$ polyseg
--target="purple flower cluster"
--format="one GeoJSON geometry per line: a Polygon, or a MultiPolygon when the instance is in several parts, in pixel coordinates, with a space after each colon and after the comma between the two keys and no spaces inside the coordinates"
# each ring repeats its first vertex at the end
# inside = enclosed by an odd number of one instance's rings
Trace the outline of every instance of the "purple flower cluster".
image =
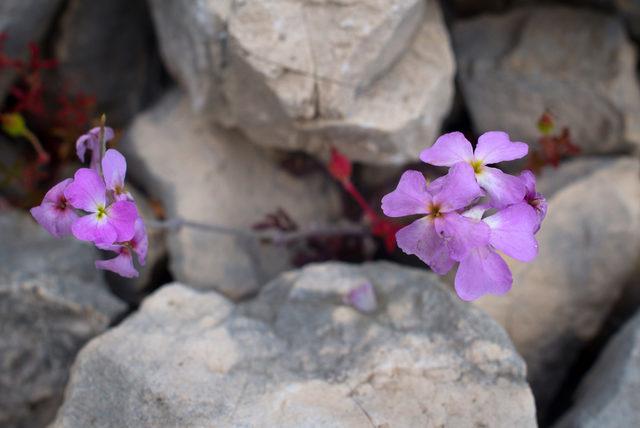
{"type": "Polygon", "coordinates": [[[143,221],[139,214],[132,196],[125,189],[126,162],[124,156],[114,149],[109,149],[101,157],[101,145],[113,137],[113,129],[105,127],[102,133],[98,127],[79,138],[76,144],[77,155],[83,162],[87,148],[92,152],[90,168],[80,168],[75,174],[73,179],[68,178],[52,187],[46,194],[41,204],[31,209],[31,214],[40,225],[52,235],[59,238],[71,235],[80,240],[92,242],[99,248],[117,253],[116,258],[96,261],[96,268],[112,271],[126,277],[137,277],[138,273],[134,266],[133,256],[135,252],[140,265],[144,265],[148,246],[148,241],[143,221]]]}
{"type": "Polygon", "coordinates": [[[535,176],[528,170],[517,176],[510,175],[488,165],[525,157],[529,147],[524,143],[511,141],[507,133],[494,131],[480,135],[475,151],[461,132],[448,133],[438,138],[434,145],[421,153],[420,160],[432,165],[450,167],[446,175],[428,183],[421,172],[410,170],[403,174],[396,189],[382,198],[382,210],[389,217],[416,215],[424,216],[399,231],[396,236],[398,245],[405,253],[415,255],[439,274],[445,274],[459,262],[455,280],[455,290],[462,300],[474,300],[486,294],[500,295],[510,290],[513,281],[509,267],[497,251],[520,261],[529,262],[537,256],[538,246],[534,235],[539,229],[547,210],[546,199],[536,191],[535,176]]]}

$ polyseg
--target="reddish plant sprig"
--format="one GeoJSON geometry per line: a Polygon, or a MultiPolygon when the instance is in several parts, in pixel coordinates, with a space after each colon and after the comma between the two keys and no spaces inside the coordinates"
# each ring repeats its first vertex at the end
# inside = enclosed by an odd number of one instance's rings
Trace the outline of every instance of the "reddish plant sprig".
{"type": "Polygon", "coordinates": [[[328,170],[333,177],[341,184],[343,188],[355,201],[362,210],[366,219],[370,225],[372,235],[382,239],[386,250],[390,253],[394,251],[396,247],[396,233],[402,226],[388,220],[379,215],[370,205],[353,183],[351,179],[353,169],[351,160],[336,149],[332,147],[328,166],[328,170]]]}
{"type": "Polygon", "coordinates": [[[556,127],[555,121],[550,112],[545,111],[538,121],[537,126],[541,136],[538,140],[539,150],[532,150],[528,158],[528,161],[525,169],[529,169],[537,173],[545,166],[550,165],[557,169],[562,159],[580,154],[581,150],[579,146],[575,145],[572,141],[569,129],[566,127],[562,128],[559,134],[555,135],[553,133],[556,127]]]}

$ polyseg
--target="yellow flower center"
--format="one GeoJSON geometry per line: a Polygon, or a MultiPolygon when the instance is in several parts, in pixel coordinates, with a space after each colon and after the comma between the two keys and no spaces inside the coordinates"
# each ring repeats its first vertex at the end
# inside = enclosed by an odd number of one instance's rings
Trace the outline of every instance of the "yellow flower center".
{"type": "Polygon", "coordinates": [[[436,204],[431,204],[427,207],[428,215],[429,219],[434,219],[442,216],[442,214],[440,211],[440,206],[436,204]]]}
{"type": "Polygon", "coordinates": [[[106,208],[103,206],[98,206],[98,209],[96,215],[98,220],[102,220],[103,218],[107,216],[106,208]]]}
{"type": "Polygon", "coordinates": [[[483,168],[483,163],[480,161],[475,159],[471,161],[470,162],[471,167],[472,166],[475,173],[475,174],[479,174],[482,172],[483,168]]]}

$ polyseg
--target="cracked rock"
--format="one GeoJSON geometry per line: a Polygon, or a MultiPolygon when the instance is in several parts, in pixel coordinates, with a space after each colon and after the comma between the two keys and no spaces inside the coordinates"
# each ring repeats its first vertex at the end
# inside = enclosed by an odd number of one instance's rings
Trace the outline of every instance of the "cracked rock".
{"type": "Polygon", "coordinates": [[[455,65],[446,28],[437,2],[432,0],[351,0],[347,1],[317,0],[241,1],[196,2],[185,0],[172,2],[170,7],[161,0],[151,0],[151,5],[165,64],[176,79],[188,92],[194,106],[209,113],[224,126],[238,128],[256,144],[325,155],[332,144],[354,160],[382,164],[396,164],[415,159],[422,148],[434,140],[452,102],[455,65]]]}
{"type": "Polygon", "coordinates": [[[329,262],[286,273],[266,286],[255,300],[237,307],[214,292],[201,293],[179,284],[165,286],[146,300],[139,311],[120,325],[86,345],[78,358],[54,427],[223,426],[271,426],[288,427],[453,426],[536,427],[533,398],[525,379],[525,366],[502,329],[482,312],[454,297],[432,273],[385,263],[374,263],[357,266],[329,262]],[[380,303],[375,313],[367,316],[342,303],[342,294],[365,281],[371,281],[380,303]]]}

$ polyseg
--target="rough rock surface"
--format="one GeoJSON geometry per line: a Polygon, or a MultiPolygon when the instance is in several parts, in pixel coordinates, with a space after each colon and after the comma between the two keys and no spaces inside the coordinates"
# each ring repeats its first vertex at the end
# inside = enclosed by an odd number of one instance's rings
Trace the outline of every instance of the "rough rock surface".
{"type": "MultiPolygon", "coordinates": [[[[13,58],[26,58],[29,42],[39,42],[48,30],[57,11],[62,2],[61,0],[3,0],[0,4],[0,33],[6,33],[7,39],[4,43],[4,53],[13,58]]],[[[4,99],[15,75],[14,73],[8,70],[3,70],[0,74],[0,99],[4,99]]]]}
{"type": "Polygon", "coordinates": [[[47,234],[26,214],[12,211],[0,213],[0,312],[0,408],[0,427],[42,427],[55,416],[56,407],[61,400],[70,367],[80,347],[89,339],[105,330],[111,319],[124,309],[122,304],[109,294],[99,272],[93,266],[97,254],[81,243],[70,240],[60,241],[47,234]]]}
{"type": "Polygon", "coordinates": [[[616,18],[591,11],[578,9],[540,7],[517,9],[505,15],[488,15],[456,23],[453,34],[461,86],[477,132],[507,128],[513,138],[532,143],[539,137],[536,122],[545,109],[550,109],[556,118],[559,126],[568,126],[576,144],[582,147],[584,153],[618,153],[635,148],[640,142],[640,93],[636,73],[636,52],[628,38],[623,24],[616,18]]]}
{"type": "Polygon", "coordinates": [[[57,71],[61,84],[67,84],[74,89],[96,97],[97,111],[106,113],[111,126],[122,126],[133,118],[134,114],[142,109],[148,100],[159,90],[161,78],[161,64],[157,52],[148,8],[144,0],[112,0],[104,2],[94,1],[70,0],[60,18],[54,45],[55,56],[59,63],[57,71]]]}
{"type": "MultiPolygon", "coordinates": [[[[543,412],[546,406],[553,397],[565,374],[582,345],[597,334],[605,318],[622,292],[626,282],[634,272],[635,264],[640,257],[640,164],[636,158],[623,157],[610,160],[606,166],[600,165],[582,178],[571,181],[565,187],[555,191],[549,199],[548,215],[537,237],[540,250],[538,258],[530,264],[513,262],[514,287],[507,296],[482,298],[478,304],[503,325],[527,362],[529,378],[537,399],[539,412],[543,412]]],[[[551,187],[545,181],[572,174],[562,174],[562,166],[557,174],[542,175],[540,188],[551,187]]],[[[569,164],[569,169],[581,171],[580,163],[569,164]]]]}
{"type": "Polygon", "coordinates": [[[640,401],[640,312],[612,339],[603,352],[580,386],[576,398],[576,403],[572,410],[561,419],[556,428],[582,427],[587,428],[623,428],[640,426],[640,409],[638,405],[640,401]]]}
{"type": "Polygon", "coordinates": [[[151,4],[162,53],[167,68],[188,92],[195,106],[213,114],[221,124],[239,128],[257,144],[326,154],[330,145],[336,146],[354,160],[377,163],[399,163],[414,159],[427,142],[433,141],[451,104],[453,92],[454,61],[447,33],[437,1],[405,0],[308,1],[304,0],[195,2],[188,0],[172,1],[170,8],[163,0],[151,0],[151,4]]]}
{"type": "Polygon", "coordinates": [[[503,330],[486,315],[452,296],[432,273],[383,263],[355,266],[333,263],[317,265],[284,274],[268,285],[254,302],[236,307],[215,293],[202,294],[178,284],[162,288],[143,303],[141,310],[114,329],[87,345],[78,358],[55,427],[220,426],[274,426],[285,427],[456,426],[535,427],[533,399],[525,379],[525,367],[503,330]],[[378,295],[379,307],[374,314],[364,315],[341,303],[343,293],[365,281],[371,281],[378,295]]]}
{"type": "MultiPolygon", "coordinates": [[[[253,145],[239,134],[218,129],[201,116],[193,113],[186,99],[175,92],[166,96],[160,104],[137,118],[121,147],[130,163],[130,171],[151,195],[163,202],[169,217],[248,231],[267,214],[283,208],[301,228],[316,223],[326,223],[338,212],[339,200],[335,185],[324,176],[318,174],[297,178],[277,166],[268,152],[253,145]]],[[[254,292],[269,279],[290,266],[286,249],[260,243],[237,234],[219,233],[190,227],[169,234],[168,241],[171,271],[178,280],[200,288],[215,288],[231,298],[238,298],[254,292]]]]}

